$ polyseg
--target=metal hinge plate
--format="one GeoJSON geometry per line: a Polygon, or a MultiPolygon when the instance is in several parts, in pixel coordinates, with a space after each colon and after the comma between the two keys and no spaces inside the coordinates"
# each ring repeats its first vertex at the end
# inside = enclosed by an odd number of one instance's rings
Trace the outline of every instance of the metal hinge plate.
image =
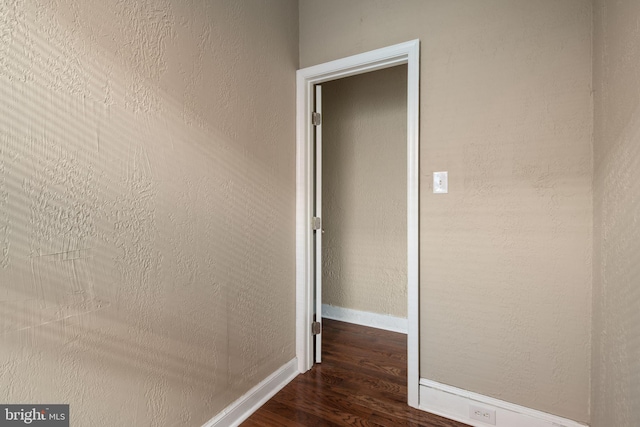
{"type": "Polygon", "coordinates": [[[317,230],[321,229],[322,225],[322,222],[320,217],[313,217],[312,220],[312,228],[313,230],[317,230]]]}
{"type": "Polygon", "coordinates": [[[313,335],[317,335],[321,334],[322,327],[320,322],[312,322],[312,333],[313,335]]]}
{"type": "Polygon", "coordinates": [[[315,112],[313,112],[312,115],[312,123],[314,126],[318,126],[322,124],[322,118],[321,113],[315,112]]]}

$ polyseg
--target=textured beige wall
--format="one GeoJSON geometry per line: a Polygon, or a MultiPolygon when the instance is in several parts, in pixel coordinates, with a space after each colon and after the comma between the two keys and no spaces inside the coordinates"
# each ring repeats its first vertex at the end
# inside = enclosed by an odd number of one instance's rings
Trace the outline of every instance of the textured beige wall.
{"type": "Polygon", "coordinates": [[[589,420],[590,325],[592,269],[592,213],[591,2],[584,0],[487,0],[325,1],[301,0],[300,5],[300,55],[302,67],[417,38],[421,39],[421,157],[420,266],[421,376],[433,380],[580,421],[589,420]],[[431,172],[449,170],[449,195],[431,194],[431,172]]]}
{"type": "Polygon", "coordinates": [[[194,426],[202,424],[294,356],[295,70],[298,64],[296,1],[241,1],[138,0],[34,1],[13,0],[0,2],[0,402],[71,403],[72,426],[194,426]]]}
{"type": "Polygon", "coordinates": [[[640,227],[640,114],[640,34],[639,29],[640,3],[635,0],[614,1],[595,1],[594,16],[594,260],[594,306],[592,373],[592,427],[629,427],[638,425],[640,418],[640,227]]]}
{"type": "Polygon", "coordinates": [[[406,113],[407,69],[405,65],[338,80],[323,84],[323,229],[323,303],[345,308],[407,318],[406,167],[406,113]]]}

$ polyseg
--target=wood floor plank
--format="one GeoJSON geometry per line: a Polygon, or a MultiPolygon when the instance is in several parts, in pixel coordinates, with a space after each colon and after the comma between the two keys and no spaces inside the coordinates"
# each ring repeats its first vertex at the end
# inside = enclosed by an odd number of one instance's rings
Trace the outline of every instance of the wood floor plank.
{"type": "Polygon", "coordinates": [[[371,346],[377,344],[374,342],[370,344],[368,349],[366,346],[360,347],[350,343],[338,343],[325,346],[323,351],[330,351],[347,354],[354,356],[365,357],[372,360],[382,360],[387,361],[391,360],[395,363],[400,363],[406,366],[407,354],[396,354],[393,346],[379,346],[375,348],[371,348],[371,346]]]}
{"type": "MultiPolygon", "coordinates": [[[[318,417],[327,422],[341,426],[367,426],[366,420],[371,416],[372,411],[356,403],[350,403],[339,397],[332,394],[323,393],[316,395],[316,398],[307,400],[293,399],[284,400],[281,402],[293,409],[318,417]]],[[[304,388],[300,387],[298,392],[305,392],[304,388]]],[[[306,394],[309,396],[315,396],[312,394],[306,394]]],[[[294,393],[298,390],[292,392],[294,393]]]]}
{"type": "MultiPolygon", "coordinates": [[[[279,414],[277,414],[265,409],[260,409],[260,416],[248,419],[241,425],[244,427],[269,427],[277,425],[284,427],[297,427],[306,421],[302,419],[300,422],[296,421],[294,416],[292,419],[286,418],[279,414]]],[[[321,425],[322,420],[320,419],[315,420],[316,425],[321,425]]]]}
{"type": "Polygon", "coordinates": [[[321,417],[309,413],[299,408],[293,407],[277,401],[272,400],[267,403],[242,424],[243,427],[251,427],[250,422],[259,422],[261,427],[279,426],[288,427],[300,427],[304,426],[315,427],[333,427],[341,425],[329,421],[321,417]]]}
{"type": "Polygon", "coordinates": [[[376,376],[359,373],[355,379],[351,380],[349,379],[353,374],[353,372],[339,367],[332,367],[332,372],[343,377],[340,382],[334,382],[333,386],[349,390],[360,390],[364,389],[369,390],[372,392],[388,392],[396,395],[400,399],[407,395],[406,381],[394,379],[388,380],[376,376]]]}
{"type": "Polygon", "coordinates": [[[395,427],[399,426],[414,427],[469,427],[464,424],[440,417],[407,406],[407,388],[406,335],[325,319],[323,323],[323,363],[315,365],[310,371],[297,377],[243,423],[242,427],[267,427],[272,426],[295,427],[323,426],[395,427]]]}

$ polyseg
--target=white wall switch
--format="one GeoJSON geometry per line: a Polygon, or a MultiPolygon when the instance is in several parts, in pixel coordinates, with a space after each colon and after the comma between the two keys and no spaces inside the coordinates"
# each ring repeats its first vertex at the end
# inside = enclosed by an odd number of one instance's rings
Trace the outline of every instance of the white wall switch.
{"type": "Polygon", "coordinates": [[[448,193],[448,174],[447,170],[442,172],[433,172],[433,193],[438,194],[448,193]]]}

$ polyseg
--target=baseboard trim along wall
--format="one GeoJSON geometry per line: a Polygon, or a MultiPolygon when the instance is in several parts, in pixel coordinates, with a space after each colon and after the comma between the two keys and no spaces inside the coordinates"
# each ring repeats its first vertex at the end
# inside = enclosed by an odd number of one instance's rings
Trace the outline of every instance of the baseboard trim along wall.
{"type": "Polygon", "coordinates": [[[408,322],[407,318],[403,318],[351,309],[324,304],[322,306],[322,317],[325,318],[386,330],[406,334],[408,333],[408,322]]]}
{"type": "Polygon", "coordinates": [[[493,425],[497,427],[586,427],[586,425],[564,418],[479,394],[425,379],[420,379],[419,409],[476,427],[489,427],[493,425]],[[495,411],[495,425],[488,417],[486,422],[476,420],[471,418],[472,406],[486,414],[495,411]]]}
{"type": "Polygon", "coordinates": [[[238,426],[299,374],[297,358],[294,358],[250,390],[244,395],[231,404],[221,412],[201,427],[234,427],[238,426]]]}

